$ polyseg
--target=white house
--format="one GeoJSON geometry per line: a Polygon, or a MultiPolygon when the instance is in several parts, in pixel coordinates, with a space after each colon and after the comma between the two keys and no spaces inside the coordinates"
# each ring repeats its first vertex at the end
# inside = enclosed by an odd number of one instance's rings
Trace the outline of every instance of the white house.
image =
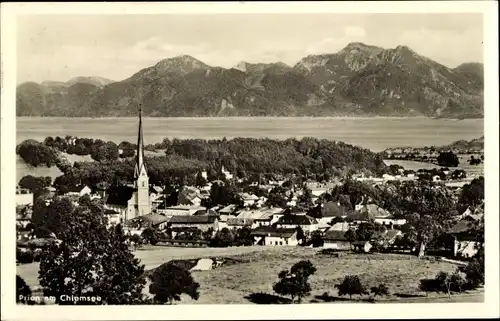
{"type": "Polygon", "coordinates": [[[251,234],[254,238],[256,245],[273,246],[298,246],[297,231],[294,229],[282,229],[270,227],[260,227],[253,230],[251,234]]]}
{"type": "Polygon", "coordinates": [[[317,220],[307,215],[284,215],[276,223],[278,228],[295,229],[300,226],[303,231],[312,232],[319,228],[319,224],[317,220]]]}
{"type": "Polygon", "coordinates": [[[16,188],[16,206],[34,205],[33,204],[33,192],[32,194],[29,190],[20,188],[18,188],[20,187],[16,188]]]}
{"type": "Polygon", "coordinates": [[[86,195],[90,195],[92,191],[91,190],[87,185],[78,185],[73,187],[64,195],[69,196],[75,196],[80,197],[86,195]]]}
{"type": "Polygon", "coordinates": [[[243,205],[246,207],[254,205],[259,199],[256,195],[247,193],[241,193],[239,195],[242,199],[243,201],[243,205]]]}
{"type": "Polygon", "coordinates": [[[351,244],[347,238],[345,236],[345,231],[334,230],[330,229],[331,230],[326,231],[322,238],[324,242],[323,246],[324,248],[340,250],[350,250],[351,248],[351,244]]]}

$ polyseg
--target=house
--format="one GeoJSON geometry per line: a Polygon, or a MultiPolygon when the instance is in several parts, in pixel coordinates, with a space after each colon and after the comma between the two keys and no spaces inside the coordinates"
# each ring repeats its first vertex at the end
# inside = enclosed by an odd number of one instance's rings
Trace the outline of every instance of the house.
{"type": "Polygon", "coordinates": [[[230,172],[225,170],[224,166],[222,166],[221,171],[221,173],[225,176],[226,180],[231,180],[233,179],[233,175],[230,172]]]}
{"type": "Polygon", "coordinates": [[[452,250],[453,256],[457,256],[466,258],[470,258],[476,254],[478,250],[477,248],[480,244],[476,240],[476,236],[469,221],[465,220],[461,220],[456,223],[448,230],[446,234],[446,238],[448,245],[452,250]]]}
{"type": "Polygon", "coordinates": [[[297,233],[296,229],[284,228],[279,228],[264,226],[252,230],[251,234],[254,238],[256,245],[273,246],[294,246],[298,245],[297,233]]]}
{"type": "Polygon", "coordinates": [[[357,210],[356,208],[357,215],[353,215],[352,218],[356,221],[360,222],[364,222],[372,220],[376,223],[386,226],[395,226],[393,225],[400,226],[406,224],[406,219],[400,219],[394,218],[392,214],[386,210],[374,204],[365,205],[357,206],[357,210]]]}
{"type": "Polygon", "coordinates": [[[84,195],[90,195],[92,191],[91,190],[87,185],[75,185],[77,186],[72,186],[69,190],[65,195],[66,196],[71,196],[80,197],[84,195]]]}
{"type": "Polygon", "coordinates": [[[352,243],[353,248],[356,252],[365,253],[369,253],[371,249],[373,246],[370,241],[356,241],[352,243]]]}
{"type": "Polygon", "coordinates": [[[219,209],[219,214],[224,215],[234,215],[236,213],[237,207],[235,204],[231,204],[225,207],[220,210],[219,209]]]}
{"type": "Polygon", "coordinates": [[[216,216],[208,215],[199,216],[193,215],[176,215],[172,216],[168,222],[168,224],[171,228],[188,227],[195,227],[203,232],[209,230],[210,228],[216,231],[219,229],[218,223],[218,219],[216,216]]]}
{"type": "Polygon", "coordinates": [[[240,229],[244,227],[248,227],[249,228],[251,227],[253,223],[253,219],[247,219],[235,217],[228,217],[226,223],[228,228],[233,229],[240,229]]]}
{"type": "Polygon", "coordinates": [[[307,215],[296,215],[288,214],[290,215],[285,215],[280,218],[276,223],[278,228],[288,228],[295,229],[300,226],[303,231],[312,232],[318,229],[319,225],[317,220],[307,215]]]}
{"type": "Polygon", "coordinates": [[[151,213],[151,214],[146,215],[135,218],[134,221],[138,222],[142,229],[143,228],[152,228],[160,230],[162,230],[166,228],[169,221],[169,218],[163,215],[155,213],[151,213]]]}
{"type": "Polygon", "coordinates": [[[177,205],[191,205],[200,206],[203,197],[200,195],[200,191],[192,189],[184,189],[179,193],[178,198],[177,205]]]}
{"type": "Polygon", "coordinates": [[[321,218],[317,219],[320,224],[327,224],[331,222],[333,218],[344,218],[346,217],[348,213],[348,209],[335,202],[329,202],[322,205],[320,213],[321,218]]]}
{"type": "Polygon", "coordinates": [[[133,203],[132,198],[134,194],[135,190],[133,187],[127,186],[116,186],[110,187],[107,191],[107,197],[105,206],[107,209],[111,209],[116,211],[121,214],[122,221],[126,221],[128,218],[129,203],[133,203]]]}
{"type": "Polygon", "coordinates": [[[195,215],[200,212],[206,211],[206,207],[195,205],[184,205],[168,206],[164,206],[164,204],[160,204],[156,210],[156,212],[164,215],[168,217],[175,216],[186,216],[195,215]]]}
{"type": "Polygon", "coordinates": [[[31,239],[33,236],[33,230],[30,226],[32,215],[32,208],[28,204],[23,206],[16,206],[16,229],[17,239],[20,240],[31,239]]]}
{"type": "Polygon", "coordinates": [[[389,230],[387,230],[379,236],[379,245],[384,248],[386,248],[390,247],[395,243],[397,239],[403,236],[403,235],[402,231],[393,229],[389,230]]]}
{"type": "Polygon", "coordinates": [[[229,228],[228,223],[227,225],[228,219],[233,218],[233,216],[224,214],[220,214],[218,217],[218,228],[221,229],[225,228],[229,228]]]}
{"type": "Polygon", "coordinates": [[[242,199],[243,201],[243,205],[246,207],[254,205],[259,199],[256,195],[247,193],[241,193],[239,195],[242,199]]]}
{"type": "Polygon", "coordinates": [[[279,219],[275,219],[274,213],[274,209],[270,208],[262,210],[259,211],[260,215],[260,216],[256,217],[253,222],[252,228],[254,228],[262,226],[270,226],[279,219]]]}
{"type": "Polygon", "coordinates": [[[34,198],[33,193],[32,193],[27,189],[25,189],[17,187],[16,190],[16,205],[22,206],[26,205],[30,205],[32,206],[34,201],[33,196],[34,198]]]}
{"type": "Polygon", "coordinates": [[[104,209],[104,216],[105,214],[108,218],[108,225],[116,225],[121,223],[121,217],[119,212],[115,210],[111,209],[104,209]]]}
{"type": "Polygon", "coordinates": [[[345,236],[346,231],[342,231],[334,230],[331,229],[326,231],[322,237],[324,243],[323,247],[326,248],[340,250],[350,250],[351,248],[351,244],[345,236]]]}
{"type": "Polygon", "coordinates": [[[338,222],[334,224],[327,230],[338,231],[346,231],[350,228],[350,224],[347,222],[338,222]]]}

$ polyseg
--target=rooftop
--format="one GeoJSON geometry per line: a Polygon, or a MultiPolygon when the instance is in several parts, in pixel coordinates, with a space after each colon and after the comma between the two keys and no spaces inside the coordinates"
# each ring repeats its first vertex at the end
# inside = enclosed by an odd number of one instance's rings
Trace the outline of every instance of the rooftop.
{"type": "Polygon", "coordinates": [[[180,215],[178,216],[174,216],[170,219],[169,223],[174,224],[210,224],[214,223],[217,219],[217,217],[212,215],[204,215],[196,216],[184,215],[180,215]]]}

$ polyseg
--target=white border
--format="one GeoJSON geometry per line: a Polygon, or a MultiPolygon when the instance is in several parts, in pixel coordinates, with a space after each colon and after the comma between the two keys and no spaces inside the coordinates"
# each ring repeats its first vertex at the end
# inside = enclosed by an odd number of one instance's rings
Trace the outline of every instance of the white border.
{"type": "Polygon", "coordinates": [[[206,319],[292,319],[404,318],[473,318],[499,316],[499,298],[498,277],[499,273],[498,228],[499,224],[498,187],[498,166],[499,162],[498,147],[498,4],[493,1],[436,1],[402,2],[329,2],[205,3],[20,3],[1,3],[2,102],[1,117],[1,214],[2,237],[1,248],[2,278],[1,287],[2,319],[8,320],[27,319],[85,319],[89,320],[152,319],[201,320],[206,319]],[[15,305],[14,294],[15,255],[14,248],[14,220],[15,154],[15,134],[16,34],[16,15],[23,14],[195,14],[230,13],[484,13],[485,111],[485,146],[486,214],[486,276],[485,303],[385,304],[368,304],[358,308],[353,304],[279,305],[275,306],[261,305],[201,305],[77,307],[43,306],[28,307],[15,305]]]}

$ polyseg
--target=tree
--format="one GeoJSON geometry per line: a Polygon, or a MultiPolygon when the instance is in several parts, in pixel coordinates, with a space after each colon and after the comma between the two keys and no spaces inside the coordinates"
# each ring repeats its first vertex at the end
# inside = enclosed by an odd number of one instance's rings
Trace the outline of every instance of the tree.
{"type": "Polygon", "coordinates": [[[389,289],[386,284],[380,284],[377,286],[372,287],[370,291],[374,296],[378,296],[389,295],[389,289]]]}
{"type": "Polygon", "coordinates": [[[106,226],[107,222],[102,205],[99,201],[92,201],[91,205],[81,205],[61,216],[56,235],[58,241],[43,249],[39,269],[39,281],[45,296],[54,296],[57,304],[134,304],[143,302],[142,290],[145,284],[144,273],[144,266],[130,251],[122,235],[116,235],[113,230],[108,230],[106,226]],[[91,296],[101,298],[95,302],[83,301],[74,302],[61,300],[61,295],[76,296],[91,296]]]}
{"type": "Polygon", "coordinates": [[[465,184],[463,187],[459,197],[459,202],[458,200],[459,205],[467,206],[471,206],[473,207],[477,206],[483,202],[485,197],[484,194],[484,178],[485,177],[481,176],[472,180],[469,184],[465,184]]]}
{"type": "Polygon", "coordinates": [[[448,167],[457,167],[459,163],[459,159],[458,158],[453,152],[449,151],[450,152],[441,152],[437,158],[437,161],[439,166],[448,167]]]}
{"type": "Polygon", "coordinates": [[[463,270],[467,282],[467,286],[472,289],[474,289],[484,284],[485,278],[484,252],[484,248],[481,248],[463,270]]]}
{"type": "Polygon", "coordinates": [[[195,186],[202,187],[206,185],[207,185],[207,181],[204,176],[203,176],[201,172],[198,172],[195,179],[195,186]]]}
{"type": "Polygon", "coordinates": [[[221,230],[217,232],[215,236],[211,241],[211,246],[216,247],[227,247],[232,245],[234,241],[234,237],[230,230],[226,227],[225,227],[221,229],[221,230]]]}
{"type": "Polygon", "coordinates": [[[236,244],[236,245],[241,246],[241,245],[245,246],[249,246],[254,244],[254,239],[252,235],[251,236],[251,231],[249,227],[244,227],[240,229],[239,229],[236,236],[234,240],[236,244]]]}
{"type": "Polygon", "coordinates": [[[322,237],[322,233],[318,230],[312,232],[311,237],[311,242],[313,246],[314,247],[320,247],[324,245],[324,241],[322,237]]]}
{"type": "Polygon", "coordinates": [[[362,295],[367,293],[365,286],[362,284],[360,278],[356,275],[346,275],[341,284],[337,284],[334,286],[338,289],[338,293],[340,296],[345,295],[349,295],[350,299],[352,299],[352,295],[359,294],[357,295],[362,295]]]}
{"type": "Polygon", "coordinates": [[[312,263],[308,260],[304,260],[298,262],[292,266],[290,270],[285,270],[281,271],[278,275],[279,281],[273,285],[273,290],[277,293],[281,295],[290,295],[293,304],[296,297],[299,304],[300,302],[301,304],[302,298],[310,294],[311,288],[310,284],[308,282],[308,278],[316,272],[316,269],[312,263]]]}
{"type": "Polygon", "coordinates": [[[168,303],[170,304],[174,301],[180,301],[181,294],[186,294],[197,301],[199,297],[199,284],[195,282],[190,272],[183,268],[169,262],[162,265],[156,269],[149,278],[151,282],[149,289],[149,292],[154,295],[154,303],[168,303]]]}
{"type": "Polygon", "coordinates": [[[27,175],[27,176],[22,177],[18,184],[20,186],[19,187],[27,189],[33,193],[33,198],[35,199],[40,196],[49,192],[47,188],[51,185],[52,180],[51,177],[35,177],[31,175],[27,175]]]}
{"type": "Polygon", "coordinates": [[[268,198],[265,203],[269,206],[274,207],[278,207],[282,208],[286,207],[287,201],[286,195],[285,194],[285,190],[283,187],[277,186],[278,187],[274,187],[269,193],[268,198]]]}
{"type": "Polygon", "coordinates": [[[156,245],[158,242],[158,234],[156,230],[148,227],[149,228],[144,229],[141,234],[141,238],[146,242],[152,245],[156,245]]]}
{"type": "Polygon", "coordinates": [[[50,167],[56,164],[56,162],[59,156],[56,149],[45,145],[37,141],[32,139],[28,139],[20,143],[16,148],[16,154],[28,164],[35,167],[42,166],[50,167]]]}
{"type": "Polygon", "coordinates": [[[122,149],[122,153],[120,154],[120,158],[127,158],[135,156],[135,151],[132,149],[122,149]]]}
{"type": "Polygon", "coordinates": [[[347,239],[351,246],[352,249],[352,245],[358,238],[357,231],[351,228],[346,231],[344,235],[346,239],[347,239]]]}
{"type": "Polygon", "coordinates": [[[31,288],[30,288],[22,277],[18,275],[16,275],[16,302],[19,303],[29,304],[33,304],[33,301],[28,299],[28,298],[32,293],[31,288]]]}
{"type": "Polygon", "coordinates": [[[296,228],[297,236],[296,235],[297,240],[303,241],[301,242],[304,243],[305,239],[305,235],[303,229],[302,230],[301,226],[297,226],[296,228]]]}
{"type": "Polygon", "coordinates": [[[306,208],[309,208],[313,206],[313,204],[312,197],[313,199],[312,191],[308,188],[305,186],[304,186],[301,194],[298,198],[298,203],[302,206],[306,208]]]}
{"type": "Polygon", "coordinates": [[[37,235],[46,234],[45,230],[56,235],[66,229],[70,223],[65,219],[74,211],[74,207],[72,201],[65,197],[58,197],[51,199],[49,205],[46,205],[47,198],[39,197],[34,204],[32,218],[32,222],[34,225],[35,232],[37,235]]]}
{"type": "Polygon", "coordinates": [[[450,224],[452,218],[458,214],[456,207],[456,198],[453,191],[443,186],[435,186],[429,182],[417,181],[419,182],[412,181],[394,185],[395,191],[392,195],[392,200],[388,203],[392,207],[387,209],[398,217],[403,218],[407,220],[409,229],[414,237],[410,240],[419,244],[418,257],[424,256],[427,244],[442,233],[450,224]]]}

